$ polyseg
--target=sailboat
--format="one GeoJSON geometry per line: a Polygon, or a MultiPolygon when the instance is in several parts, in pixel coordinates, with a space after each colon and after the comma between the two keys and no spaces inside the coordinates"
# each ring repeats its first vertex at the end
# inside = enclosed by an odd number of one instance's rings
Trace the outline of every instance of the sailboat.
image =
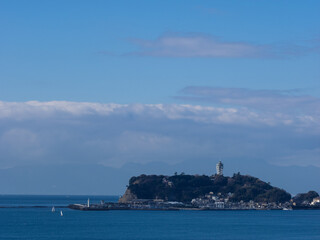
{"type": "Polygon", "coordinates": [[[63,212],[61,211],[60,210],[60,215],[63,216],[63,212]]]}
{"type": "Polygon", "coordinates": [[[55,207],[53,206],[51,211],[54,212],[55,212],[55,207]]]}

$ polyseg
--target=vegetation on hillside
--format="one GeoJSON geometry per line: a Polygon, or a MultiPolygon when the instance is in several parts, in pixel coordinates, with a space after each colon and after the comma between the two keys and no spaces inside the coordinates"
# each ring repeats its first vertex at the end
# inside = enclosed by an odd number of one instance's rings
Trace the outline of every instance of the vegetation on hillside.
{"type": "Polygon", "coordinates": [[[301,193],[296,195],[293,199],[294,202],[298,205],[300,205],[304,203],[308,203],[312,202],[313,199],[320,196],[319,195],[317,192],[313,191],[310,191],[306,193],[301,193]]]}
{"type": "Polygon", "coordinates": [[[275,187],[254,177],[238,173],[230,177],[215,175],[210,177],[203,175],[183,175],[185,174],[171,176],[157,175],[142,175],[130,178],[128,189],[140,199],[161,199],[171,201],[189,202],[195,198],[202,197],[210,192],[212,192],[217,195],[225,196],[230,195],[230,201],[237,202],[241,200],[247,202],[251,200],[258,202],[285,202],[291,200],[291,195],[283,190],[275,187]]]}

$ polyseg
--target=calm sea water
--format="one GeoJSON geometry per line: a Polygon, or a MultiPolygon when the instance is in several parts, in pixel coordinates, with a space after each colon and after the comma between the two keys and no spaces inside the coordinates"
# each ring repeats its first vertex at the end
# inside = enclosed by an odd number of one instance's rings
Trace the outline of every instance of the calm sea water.
{"type": "Polygon", "coordinates": [[[120,239],[124,240],[159,239],[193,239],[311,239],[320,239],[320,211],[204,211],[111,211],[93,212],[77,211],[58,207],[74,203],[85,203],[89,197],[91,202],[108,201],[116,201],[118,197],[112,196],[4,196],[0,196],[0,206],[50,206],[49,208],[0,208],[0,239],[120,239]],[[51,212],[52,205],[56,206],[56,212],[51,212]],[[60,209],[64,214],[63,218],[59,215],[60,209]]]}

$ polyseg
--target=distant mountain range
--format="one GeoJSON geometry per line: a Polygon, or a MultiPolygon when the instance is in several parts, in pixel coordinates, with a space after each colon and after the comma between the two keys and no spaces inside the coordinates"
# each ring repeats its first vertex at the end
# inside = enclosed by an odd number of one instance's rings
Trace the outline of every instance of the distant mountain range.
{"type": "MultiPolygon", "coordinates": [[[[141,174],[154,174],[173,175],[174,172],[190,174],[201,174],[211,175],[215,173],[215,162],[209,161],[199,161],[197,165],[191,162],[186,161],[173,165],[157,162],[146,164],[136,164],[134,163],[126,164],[120,168],[115,168],[98,165],[65,164],[63,165],[34,165],[17,167],[5,169],[0,169],[0,194],[86,194],[109,195],[122,195],[131,176],[137,176],[141,174]]],[[[235,173],[248,174],[254,176],[259,176],[260,179],[273,185],[286,190],[293,195],[311,190],[320,191],[320,168],[310,166],[306,167],[291,166],[287,167],[277,166],[259,161],[243,161],[240,159],[227,159],[223,161],[225,166],[225,176],[231,176],[235,173]]]]}

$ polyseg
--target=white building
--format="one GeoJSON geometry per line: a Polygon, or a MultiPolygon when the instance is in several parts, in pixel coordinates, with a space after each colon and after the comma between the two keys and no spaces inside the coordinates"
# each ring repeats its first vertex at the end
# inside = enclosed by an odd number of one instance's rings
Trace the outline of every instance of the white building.
{"type": "Polygon", "coordinates": [[[224,208],[224,202],[220,201],[216,201],[215,204],[216,209],[217,208],[221,208],[219,209],[224,208]]]}
{"type": "Polygon", "coordinates": [[[217,175],[223,175],[223,165],[221,161],[219,161],[216,166],[216,171],[217,175]]]}
{"type": "Polygon", "coordinates": [[[320,197],[315,197],[317,198],[313,198],[313,202],[312,200],[311,205],[318,205],[319,204],[320,206],[320,197]]]}

